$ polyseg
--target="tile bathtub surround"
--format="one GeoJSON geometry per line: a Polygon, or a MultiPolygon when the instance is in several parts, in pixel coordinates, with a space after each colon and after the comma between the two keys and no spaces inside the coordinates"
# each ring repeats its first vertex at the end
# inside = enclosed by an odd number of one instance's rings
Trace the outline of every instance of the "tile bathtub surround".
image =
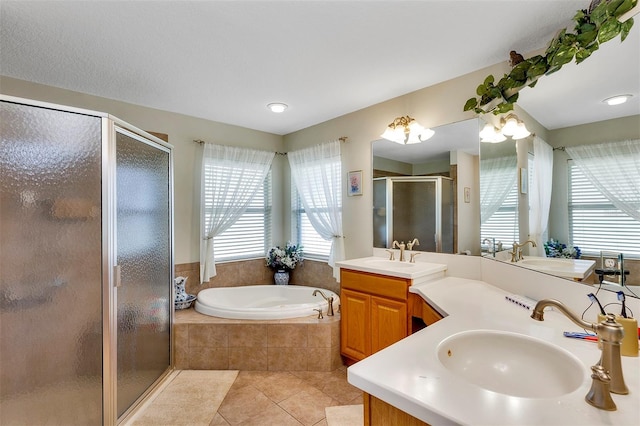
{"type": "Polygon", "coordinates": [[[339,333],[340,315],[319,320],[314,317],[266,321],[236,320],[224,319],[203,315],[192,309],[176,311],[174,327],[174,354],[175,368],[179,369],[271,371],[332,371],[342,366],[339,345],[339,333]]]}
{"type": "MultiPolygon", "coordinates": [[[[273,277],[274,272],[265,265],[265,260],[260,259],[216,264],[217,275],[201,285],[199,281],[200,272],[199,262],[180,264],[175,265],[175,276],[187,276],[186,290],[188,294],[197,294],[200,290],[217,287],[231,287],[264,284],[274,284],[273,277]]],[[[291,272],[291,283],[301,285],[326,289],[339,293],[340,287],[332,275],[332,269],[324,262],[306,260],[291,272]]]]}

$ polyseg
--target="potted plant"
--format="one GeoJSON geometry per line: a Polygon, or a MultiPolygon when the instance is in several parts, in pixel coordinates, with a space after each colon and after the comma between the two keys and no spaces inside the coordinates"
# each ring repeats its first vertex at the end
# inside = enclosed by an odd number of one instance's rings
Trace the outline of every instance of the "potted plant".
{"type": "Polygon", "coordinates": [[[289,281],[289,272],[295,268],[303,259],[303,253],[302,246],[293,244],[291,242],[287,242],[284,248],[277,246],[270,248],[266,257],[266,265],[275,271],[274,276],[275,284],[280,285],[287,285],[289,281]]]}

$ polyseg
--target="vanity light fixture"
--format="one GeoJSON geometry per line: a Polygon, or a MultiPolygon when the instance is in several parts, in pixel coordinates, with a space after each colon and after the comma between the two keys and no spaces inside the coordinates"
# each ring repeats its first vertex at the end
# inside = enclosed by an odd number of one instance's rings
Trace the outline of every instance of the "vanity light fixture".
{"type": "Polygon", "coordinates": [[[506,140],[506,136],[503,135],[493,124],[487,123],[483,128],[481,132],[480,131],[481,142],[490,143],[498,143],[502,142],[506,140]]]}
{"type": "Polygon", "coordinates": [[[626,94],[622,95],[617,95],[603,100],[603,102],[608,104],[610,106],[618,105],[626,102],[628,102],[626,101],[634,95],[629,94],[626,94]]]}
{"type": "Polygon", "coordinates": [[[397,118],[391,123],[390,123],[381,136],[383,138],[399,144],[413,144],[422,142],[427,140],[433,136],[435,132],[429,128],[425,128],[408,115],[406,116],[397,118]]]}
{"type": "Polygon", "coordinates": [[[283,103],[269,103],[267,106],[272,112],[277,113],[281,113],[287,109],[288,107],[288,105],[283,103]]]}
{"type": "Polygon", "coordinates": [[[500,119],[500,128],[495,127],[494,125],[489,123],[485,125],[481,132],[480,131],[481,142],[495,143],[504,142],[508,136],[513,140],[517,140],[525,138],[531,135],[531,133],[524,124],[515,114],[511,113],[500,119]]]}
{"type": "Polygon", "coordinates": [[[502,126],[501,131],[503,135],[512,137],[512,139],[516,140],[525,138],[531,134],[526,127],[522,121],[521,121],[515,114],[511,113],[501,119],[501,124],[502,126]]]}

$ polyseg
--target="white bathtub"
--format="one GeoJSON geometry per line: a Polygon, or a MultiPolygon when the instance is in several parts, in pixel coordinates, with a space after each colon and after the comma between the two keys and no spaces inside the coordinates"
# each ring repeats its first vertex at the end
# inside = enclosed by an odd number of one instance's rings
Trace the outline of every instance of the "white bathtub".
{"type": "Polygon", "coordinates": [[[259,320],[280,319],[303,317],[318,314],[314,309],[322,309],[323,315],[327,314],[328,304],[320,294],[313,296],[314,290],[320,290],[328,297],[333,297],[334,312],[338,311],[339,299],[337,294],[328,290],[311,287],[286,285],[249,285],[251,286],[215,288],[205,289],[198,293],[195,305],[195,310],[203,314],[222,318],[259,320]]]}

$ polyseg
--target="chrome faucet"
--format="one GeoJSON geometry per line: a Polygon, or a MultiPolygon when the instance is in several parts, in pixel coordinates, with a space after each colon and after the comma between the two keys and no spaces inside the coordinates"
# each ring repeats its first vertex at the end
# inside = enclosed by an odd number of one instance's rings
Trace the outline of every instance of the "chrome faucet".
{"type": "Polygon", "coordinates": [[[519,244],[514,241],[513,246],[513,248],[511,254],[511,262],[516,262],[523,259],[522,252],[522,247],[526,246],[529,243],[531,243],[532,247],[537,247],[537,244],[532,240],[528,240],[524,242],[519,244]]]}
{"type": "Polygon", "coordinates": [[[419,241],[417,238],[414,238],[413,241],[406,243],[406,246],[408,250],[413,250],[413,246],[416,245],[420,246],[419,241]]]}
{"type": "Polygon", "coordinates": [[[333,303],[334,298],[331,296],[327,297],[321,290],[317,289],[313,291],[313,296],[316,296],[318,293],[327,301],[328,305],[327,312],[327,316],[334,316],[333,303]]]}
{"type": "Polygon", "coordinates": [[[624,380],[621,361],[620,345],[624,335],[624,331],[622,325],[615,321],[615,314],[607,314],[602,322],[596,324],[585,321],[569,310],[565,305],[558,301],[553,299],[544,299],[537,302],[537,303],[530,318],[540,321],[544,321],[544,316],[543,311],[546,306],[552,306],[561,312],[577,325],[582,328],[594,331],[602,344],[601,358],[598,362],[610,376],[610,391],[617,394],[628,394],[629,392],[624,380]]]}
{"type": "Polygon", "coordinates": [[[488,243],[490,246],[489,250],[488,248],[488,253],[492,253],[494,258],[496,255],[496,249],[495,242],[495,238],[485,238],[482,242],[481,244],[484,244],[488,242],[488,243]]]}
{"type": "Polygon", "coordinates": [[[394,240],[392,246],[392,248],[399,248],[400,250],[400,256],[399,260],[400,262],[404,262],[405,261],[404,254],[405,248],[406,246],[404,242],[398,243],[397,240],[394,240]]]}

